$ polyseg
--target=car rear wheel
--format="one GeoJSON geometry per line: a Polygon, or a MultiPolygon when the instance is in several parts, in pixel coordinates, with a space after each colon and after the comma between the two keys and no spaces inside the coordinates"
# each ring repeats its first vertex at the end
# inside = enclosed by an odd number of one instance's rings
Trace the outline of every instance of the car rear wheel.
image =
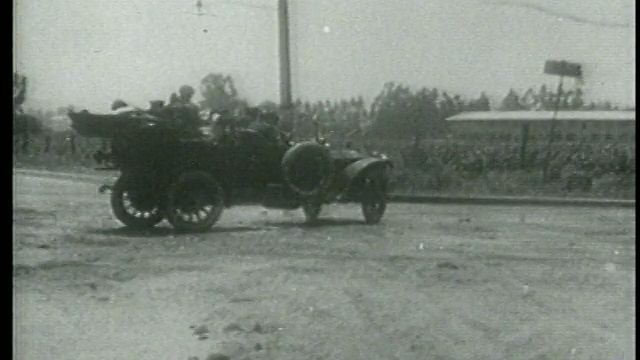
{"type": "Polygon", "coordinates": [[[113,213],[118,220],[128,227],[139,230],[150,228],[161,222],[164,216],[161,210],[159,198],[151,192],[144,189],[136,189],[127,176],[121,176],[116,181],[112,188],[110,200],[113,213]]]}

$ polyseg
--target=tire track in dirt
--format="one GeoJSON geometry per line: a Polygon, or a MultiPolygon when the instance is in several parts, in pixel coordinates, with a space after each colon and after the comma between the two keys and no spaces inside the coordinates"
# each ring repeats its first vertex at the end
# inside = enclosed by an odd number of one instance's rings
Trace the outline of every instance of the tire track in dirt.
{"type": "Polygon", "coordinates": [[[125,231],[110,216],[107,199],[96,196],[95,185],[28,177],[18,184],[18,213],[13,226],[23,242],[21,267],[38,270],[14,276],[15,287],[29,315],[21,321],[22,333],[32,335],[30,355],[58,347],[47,359],[65,359],[92,351],[94,358],[185,358],[196,355],[201,359],[214,352],[247,359],[354,358],[382,359],[561,358],[609,358],[625,345],[624,337],[636,329],[627,320],[635,316],[629,273],[636,268],[634,253],[616,258],[613,250],[629,249],[636,236],[629,231],[634,212],[533,209],[524,210],[519,208],[440,206],[392,205],[381,226],[360,226],[358,209],[347,206],[328,207],[324,223],[315,227],[303,226],[301,214],[265,213],[252,206],[228,210],[215,231],[197,236],[177,235],[164,225],[145,234],[125,231]],[[40,244],[50,245],[36,251],[48,254],[42,270],[32,249],[40,244]],[[192,333],[202,325],[208,329],[207,339],[200,340],[192,333]],[[584,235],[591,228],[600,228],[600,233],[584,235]],[[56,221],[47,220],[47,212],[54,212],[56,221]],[[76,339],[81,345],[70,344],[64,337],[76,339]],[[571,226],[570,222],[582,222],[584,226],[571,226]],[[44,217],[34,218],[37,209],[44,217]]]}

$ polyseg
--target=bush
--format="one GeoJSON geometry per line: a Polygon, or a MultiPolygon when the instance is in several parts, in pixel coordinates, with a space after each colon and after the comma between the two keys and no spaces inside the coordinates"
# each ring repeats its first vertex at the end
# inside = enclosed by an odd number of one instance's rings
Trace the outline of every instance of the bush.
{"type": "MultiPolygon", "coordinates": [[[[543,170],[548,149],[546,144],[530,144],[522,162],[519,144],[466,144],[445,140],[428,141],[419,147],[412,146],[410,142],[390,141],[376,141],[371,138],[367,147],[385,153],[396,163],[391,175],[391,188],[393,192],[407,193],[464,195],[547,196],[562,196],[635,198],[635,144],[613,144],[557,143],[551,149],[547,181],[543,183],[543,170]]],[[[27,153],[21,153],[21,146],[15,147],[14,166],[26,166],[50,169],[69,169],[80,170],[96,167],[92,155],[103,146],[102,140],[77,137],[75,141],[75,153],[73,153],[69,134],[53,133],[49,152],[45,153],[45,141],[43,136],[33,138],[27,153]]]]}
{"type": "Polygon", "coordinates": [[[625,197],[635,193],[635,144],[586,144],[564,143],[556,144],[550,149],[548,171],[545,183],[543,176],[543,171],[547,157],[548,149],[546,144],[532,144],[524,157],[525,161],[521,162],[519,145],[496,145],[460,144],[439,141],[418,147],[406,147],[400,151],[403,166],[392,175],[397,178],[398,189],[414,192],[439,193],[461,192],[466,194],[489,195],[582,195],[625,197]],[[413,179],[407,183],[406,179],[413,179]]]}

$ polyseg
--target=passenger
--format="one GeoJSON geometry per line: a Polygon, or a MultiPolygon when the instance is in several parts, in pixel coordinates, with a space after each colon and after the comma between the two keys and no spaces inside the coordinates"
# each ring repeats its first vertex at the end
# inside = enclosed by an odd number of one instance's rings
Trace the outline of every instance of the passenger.
{"type": "Polygon", "coordinates": [[[220,143],[229,138],[227,136],[231,130],[230,128],[234,120],[230,115],[228,111],[225,110],[213,116],[212,135],[215,142],[220,143]]]}
{"type": "Polygon", "coordinates": [[[169,104],[171,106],[173,106],[179,104],[180,101],[176,93],[172,93],[170,97],[169,104]]]}
{"type": "Polygon", "coordinates": [[[261,109],[257,108],[250,107],[245,110],[245,115],[240,121],[243,123],[244,127],[257,131],[260,127],[261,109]]]}
{"type": "Polygon", "coordinates": [[[120,99],[116,99],[112,104],[111,109],[115,114],[122,114],[140,110],[138,108],[131,106],[124,101],[120,99]]]}
{"type": "Polygon", "coordinates": [[[195,92],[194,88],[188,85],[182,85],[179,90],[179,94],[176,99],[173,95],[170,101],[170,106],[176,110],[175,114],[179,119],[183,125],[183,127],[189,136],[198,136],[202,135],[200,129],[202,125],[202,119],[200,118],[198,106],[192,102],[192,98],[195,92]]]}
{"type": "Polygon", "coordinates": [[[247,114],[250,119],[250,122],[248,128],[257,132],[263,135],[267,130],[269,126],[264,120],[263,114],[261,113],[259,109],[253,108],[247,109],[247,114]]]}
{"type": "Polygon", "coordinates": [[[150,101],[150,106],[149,111],[153,113],[157,113],[161,112],[164,106],[164,101],[160,100],[153,100],[155,101],[150,101]]]}
{"type": "Polygon", "coordinates": [[[262,119],[267,126],[264,133],[266,137],[273,139],[278,142],[282,140],[281,136],[281,132],[278,128],[279,119],[278,115],[272,112],[268,112],[270,113],[263,114],[262,119]]]}

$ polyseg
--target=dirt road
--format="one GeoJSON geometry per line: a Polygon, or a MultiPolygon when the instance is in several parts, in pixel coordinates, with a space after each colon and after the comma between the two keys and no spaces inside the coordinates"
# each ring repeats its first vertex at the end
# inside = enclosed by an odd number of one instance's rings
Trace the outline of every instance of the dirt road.
{"type": "Polygon", "coordinates": [[[199,235],[175,235],[165,223],[147,234],[126,232],[111,216],[107,195],[98,196],[95,184],[65,179],[16,175],[14,211],[14,359],[168,359],[260,359],[635,359],[635,209],[612,209],[475,206],[391,205],[382,225],[364,226],[358,206],[327,206],[321,226],[304,227],[301,212],[265,211],[257,207],[240,207],[227,210],[213,232],[199,235]]]}

